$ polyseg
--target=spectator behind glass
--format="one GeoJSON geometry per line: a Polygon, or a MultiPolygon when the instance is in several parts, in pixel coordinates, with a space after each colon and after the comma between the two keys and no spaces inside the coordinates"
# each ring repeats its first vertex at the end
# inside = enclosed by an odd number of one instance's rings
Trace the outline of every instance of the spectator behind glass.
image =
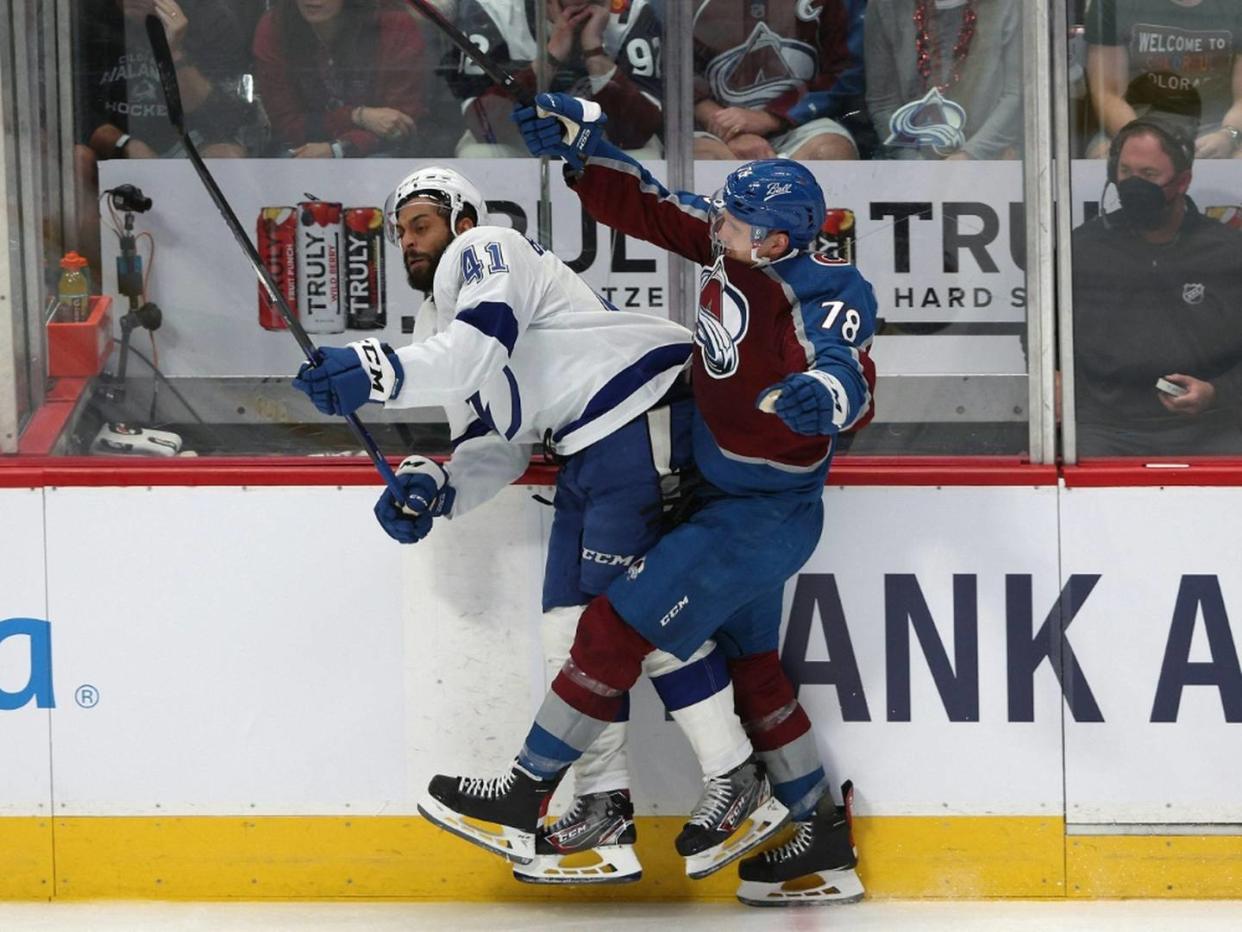
{"type": "MultiPolygon", "coordinates": [[[[609,118],[605,132],[610,141],[624,150],[648,148],[643,155],[660,158],[663,123],[660,51],[662,24],[649,0],[545,0],[548,20],[547,73],[541,76],[551,90],[597,101],[609,118]]],[[[511,119],[513,99],[455,48],[444,61],[449,83],[462,104],[467,130],[456,150],[459,156],[527,157],[527,149],[511,119]]],[[[539,5],[532,0],[459,0],[456,24],[532,93],[538,84],[534,68],[537,48],[533,26],[539,5]]]]}
{"type": "Polygon", "coordinates": [[[1126,124],[1115,137],[1109,162],[1109,185],[1115,185],[1121,206],[1079,226],[1073,233],[1073,272],[1075,371],[1079,451],[1083,456],[1218,454],[1242,454],[1239,411],[1242,400],[1242,233],[1204,217],[1186,192],[1191,184],[1195,133],[1186,131],[1186,120],[1154,115],[1126,124]]]}
{"type": "Polygon", "coordinates": [[[887,157],[902,159],[1013,159],[1021,155],[1023,78],[1021,6],[1018,0],[870,0],[866,16],[865,54],[868,108],[887,157]]]}
{"type": "Polygon", "coordinates": [[[416,126],[424,114],[424,88],[428,75],[421,33],[405,8],[387,0],[278,0],[260,21],[253,42],[258,93],[272,124],[275,140],[284,153],[303,159],[377,155],[402,156],[419,154],[416,126]]]}
{"type": "Polygon", "coordinates": [[[148,158],[183,155],[177,134],[172,128],[144,26],[145,17],[154,12],[164,25],[176,66],[187,128],[204,157],[241,157],[247,155],[247,143],[253,141],[258,118],[253,108],[239,98],[238,81],[246,69],[247,38],[229,6],[222,0],[87,0],[79,8],[78,33],[80,43],[78,81],[80,139],[97,158],[148,158]]]}
{"type": "Polygon", "coordinates": [[[845,124],[847,115],[860,116],[863,105],[862,37],[864,0],[703,0],[696,8],[694,30],[694,109],[696,125],[695,158],[740,160],[787,157],[803,160],[859,158],[856,136],[845,124]]]}
{"type": "Polygon", "coordinates": [[[1091,98],[1103,132],[1087,146],[1087,157],[1104,157],[1110,140],[1122,126],[1145,113],[1144,102],[1169,94],[1196,90],[1202,102],[1202,119],[1195,145],[1197,158],[1237,158],[1242,143],[1242,3],[1235,0],[1090,0],[1086,8],[1087,75],[1091,98]]]}
{"type": "Polygon", "coordinates": [[[240,81],[246,65],[248,39],[225,0],[85,0],[73,6],[77,40],[75,80],[77,140],[74,149],[79,246],[100,281],[100,244],[98,160],[116,158],[149,158],[184,155],[184,149],[171,125],[145,29],[145,16],[154,13],[162,21],[174,57],[188,129],[201,154],[210,158],[241,157],[262,143],[258,109],[241,98],[240,81]]]}

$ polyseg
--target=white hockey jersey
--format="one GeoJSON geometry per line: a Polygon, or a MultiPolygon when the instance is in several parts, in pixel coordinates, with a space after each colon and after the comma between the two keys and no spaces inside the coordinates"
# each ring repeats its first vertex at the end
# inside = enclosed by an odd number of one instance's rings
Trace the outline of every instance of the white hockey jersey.
{"type": "Polygon", "coordinates": [[[549,438],[558,455],[577,453],[647,410],[665,393],[688,362],[692,348],[691,333],[676,323],[653,316],[616,310],[555,256],[513,229],[481,225],[456,237],[441,257],[431,294],[419,313],[434,314],[435,335],[396,350],[405,373],[402,388],[386,407],[442,406],[447,414],[455,448],[446,468],[457,493],[452,515],[460,515],[489,499],[525,471],[535,445],[549,438]]]}

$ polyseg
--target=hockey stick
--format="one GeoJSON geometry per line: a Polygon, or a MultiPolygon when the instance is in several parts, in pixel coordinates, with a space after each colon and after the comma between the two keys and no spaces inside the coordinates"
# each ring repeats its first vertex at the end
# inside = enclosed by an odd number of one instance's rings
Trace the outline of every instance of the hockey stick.
{"type": "MultiPolygon", "coordinates": [[[[245,254],[264,288],[310,363],[316,366],[321,360],[319,351],[294,314],[203,161],[185,127],[184,114],[175,67],[163,25],[155,14],[146,16],[145,25],[167,104],[169,117],[195,170],[239,245],[245,254]]],[[[374,440],[355,414],[344,416],[355,436],[364,447],[396,502],[405,504],[405,495],[392,469],[383,456],[374,440]]]]}
{"type": "MultiPolygon", "coordinates": [[[[534,97],[509,73],[502,68],[486,53],[473,44],[468,37],[428,0],[404,0],[408,4],[434,23],[454,45],[496,83],[500,85],[524,106],[535,106],[534,97]]],[[[780,391],[776,390],[765,395],[759,406],[764,413],[775,414],[775,402],[780,396],[780,391]]],[[[574,132],[574,125],[564,118],[558,116],[570,134],[574,132]]]]}
{"type": "MultiPolygon", "coordinates": [[[[534,95],[525,89],[517,80],[477,46],[432,3],[427,0],[406,0],[407,4],[435,24],[460,51],[523,106],[535,106],[534,95]]],[[[551,217],[540,210],[539,227],[539,240],[546,248],[551,246],[551,217]]],[[[546,157],[540,160],[541,196],[546,196],[548,181],[548,163],[546,157]]],[[[578,127],[562,117],[561,121],[565,126],[567,139],[571,140],[578,127]]],[[[487,128],[487,133],[491,133],[485,108],[478,107],[479,116],[487,128]]]]}
{"type": "Polygon", "coordinates": [[[534,97],[509,73],[502,68],[486,53],[473,44],[468,37],[428,0],[406,0],[407,3],[435,24],[455,46],[495,82],[500,85],[524,106],[533,106],[534,97]]]}

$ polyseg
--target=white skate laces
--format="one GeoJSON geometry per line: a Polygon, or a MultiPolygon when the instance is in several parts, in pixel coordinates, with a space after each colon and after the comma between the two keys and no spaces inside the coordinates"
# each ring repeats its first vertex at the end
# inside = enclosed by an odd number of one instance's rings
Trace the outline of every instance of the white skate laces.
{"type": "Polygon", "coordinates": [[[515,763],[506,774],[489,778],[437,775],[431,780],[427,793],[418,804],[419,813],[436,825],[472,843],[520,864],[529,864],[535,857],[535,834],[540,812],[558,782],[556,778],[540,780],[515,763]]]}
{"type": "Polygon", "coordinates": [[[689,824],[699,825],[705,828],[712,828],[723,813],[725,808],[732,802],[731,785],[727,776],[718,776],[710,779],[706,784],[704,794],[689,820],[689,824]]]}
{"type": "Polygon", "coordinates": [[[815,906],[856,902],[864,897],[864,889],[856,871],[857,857],[850,832],[850,811],[852,799],[852,783],[847,781],[842,787],[844,807],[834,807],[830,794],[824,793],[808,817],[794,823],[795,831],[784,844],[743,862],[738,869],[740,884],[736,895],[741,902],[753,906],[815,906]]]}
{"type": "Polygon", "coordinates": [[[549,834],[553,834],[571,825],[580,818],[587,804],[587,798],[583,796],[577,796],[568,810],[558,817],[548,829],[549,834]]]}
{"type": "Polygon", "coordinates": [[[752,757],[728,773],[705,779],[703,794],[682,831],[675,840],[677,850],[685,859],[687,876],[695,880],[705,877],[747,853],[779,829],[788,817],[788,809],[773,797],[762,765],[752,757]]]}
{"type": "Polygon", "coordinates": [[[763,860],[773,863],[781,862],[799,856],[808,850],[813,839],[813,830],[810,822],[797,822],[794,836],[784,844],[776,848],[762,853],[763,860]]]}
{"type": "Polygon", "coordinates": [[[495,799],[506,795],[516,779],[514,772],[512,770],[507,773],[498,777],[486,778],[472,778],[463,776],[459,778],[459,792],[465,795],[486,799],[495,799]]]}

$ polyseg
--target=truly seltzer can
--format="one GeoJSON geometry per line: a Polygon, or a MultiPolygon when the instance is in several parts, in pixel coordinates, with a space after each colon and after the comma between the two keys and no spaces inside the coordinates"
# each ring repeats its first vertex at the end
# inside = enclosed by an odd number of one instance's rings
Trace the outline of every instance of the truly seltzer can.
{"type": "Polygon", "coordinates": [[[854,210],[847,208],[828,208],[816,244],[816,251],[825,255],[835,262],[842,264],[855,264],[856,254],[856,224],[854,210]]]}
{"type": "Polygon", "coordinates": [[[297,243],[299,316],[307,333],[339,333],[345,330],[345,318],[341,284],[341,266],[343,233],[342,204],[322,201],[300,202],[298,209],[297,243]]]}
{"type": "Polygon", "coordinates": [[[383,329],[387,323],[385,292],[385,266],[382,210],[374,207],[355,207],[345,209],[345,239],[346,259],[345,292],[347,312],[347,326],[351,329],[383,329]]]}
{"type": "MultiPolygon", "coordinates": [[[[268,272],[293,313],[297,316],[297,209],[287,207],[265,207],[260,210],[257,225],[258,252],[268,272]]],[[[287,323],[268,294],[266,287],[260,282],[258,312],[260,325],[267,330],[287,329],[287,323]]]]}

